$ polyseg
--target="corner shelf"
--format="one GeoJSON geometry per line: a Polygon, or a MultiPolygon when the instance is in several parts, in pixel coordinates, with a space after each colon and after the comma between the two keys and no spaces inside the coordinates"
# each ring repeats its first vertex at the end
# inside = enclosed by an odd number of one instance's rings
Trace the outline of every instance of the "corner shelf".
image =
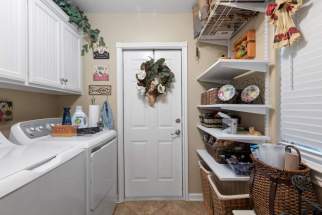
{"type": "Polygon", "coordinates": [[[247,176],[239,176],[235,174],[228,164],[221,164],[217,163],[207,151],[203,149],[199,149],[198,151],[197,149],[197,153],[201,160],[202,160],[206,163],[213,173],[217,176],[220,181],[249,181],[251,177],[247,176]]]}
{"type": "Polygon", "coordinates": [[[229,39],[236,35],[249,21],[250,19],[254,17],[260,12],[265,12],[266,2],[259,3],[243,2],[222,2],[219,0],[218,1],[211,12],[206,23],[202,29],[198,38],[197,41],[203,43],[207,43],[216,45],[227,46],[229,45],[229,39]],[[227,34],[221,34],[221,32],[229,33],[227,34]]]}
{"type": "Polygon", "coordinates": [[[246,134],[228,134],[223,132],[222,129],[214,128],[208,128],[204,126],[200,125],[197,125],[197,128],[206,133],[221,140],[229,140],[242,142],[259,144],[270,140],[270,137],[266,136],[257,136],[246,134]]]}
{"type": "Polygon", "coordinates": [[[214,104],[212,105],[200,105],[196,106],[200,109],[205,110],[224,110],[237,111],[241,112],[258,114],[262,115],[266,115],[269,111],[271,107],[269,105],[253,104],[214,104]]]}
{"type": "Polygon", "coordinates": [[[219,81],[229,81],[239,76],[243,75],[248,74],[251,72],[262,72],[264,73],[268,71],[269,65],[269,61],[265,60],[256,60],[258,59],[250,60],[228,59],[220,59],[212,65],[205,71],[200,75],[197,78],[198,81],[203,82],[217,83],[219,81]]]}

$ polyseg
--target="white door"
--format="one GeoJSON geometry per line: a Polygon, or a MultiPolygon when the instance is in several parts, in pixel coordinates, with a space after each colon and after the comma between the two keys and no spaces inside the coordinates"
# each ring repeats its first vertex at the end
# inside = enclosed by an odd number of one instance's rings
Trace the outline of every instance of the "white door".
{"type": "Polygon", "coordinates": [[[1,24],[0,45],[0,78],[22,82],[24,82],[26,77],[27,63],[27,1],[17,0],[0,0],[0,20],[1,24]]]}
{"type": "Polygon", "coordinates": [[[40,0],[29,0],[29,69],[29,82],[35,84],[45,86],[60,88],[62,87],[60,80],[60,19],[57,14],[50,9],[40,0]]]}
{"type": "Polygon", "coordinates": [[[181,51],[177,50],[160,50],[154,51],[146,50],[140,51],[123,51],[124,73],[124,149],[125,171],[125,198],[132,198],[165,197],[182,197],[183,193],[182,188],[182,139],[181,134],[177,135],[172,134],[177,130],[181,130],[181,111],[182,107],[181,100],[181,69],[181,51]],[[171,91],[157,101],[154,107],[150,107],[145,98],[137,93],[135,75],[139,70],[141,63],[149,59],[150,56],[156,59],[162,58],[166,58],[166,63],[175,74],[175,81],[171,91]]]}
{"type": "Polygon", "coordinates": [[[62,23],[61,38],[61,62],[62,72],[61,77],[64,83],[64,88],[74,91],[81,92],[81,39],[80,34],[70,27],[68,24],[62,23]]]}

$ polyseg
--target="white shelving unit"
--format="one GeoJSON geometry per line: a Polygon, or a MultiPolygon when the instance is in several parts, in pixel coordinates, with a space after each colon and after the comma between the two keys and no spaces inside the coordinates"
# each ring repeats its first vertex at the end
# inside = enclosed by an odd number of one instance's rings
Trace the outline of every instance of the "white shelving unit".
{"type": "Polygon", "coordinates": [[[218,0],[212,11],[211,11],[207,21],[201,31],[197,41],[201,43],[205,43],[217,45],[228,46],[229,44],[229,39],[236,35],[240,30],[244,26],[254,17],[259,13],[265,12],[266,2],[259,3],[253,2],[222,2],[218,0]],[[220,32],[223,28],[227,30],[227,26],[234,26],[227,32],[231,32],[229,38],[223,38],[220,32]],[[235,16],[236,17],[231,18],[233,14],[239,14],[235,16]]]}
{"type": "Polygon", "coordinates": [[[206,133],[221,140],[230,140],[242,142],[251,143],[257,143],[255,144],[263,143],[270,140],[270,137],[266,136],[257,136],[246,134],[228,134],[222,131],[222,129],[214,128],[208,128],[201,125],[197,125],[197,128],[206,133]]]}
{"type": "MultiPolygon", "coordinates": [[[[239,78],[247,76],[255,72],[264,74],[265,80],[264,104],[226,104],[198,105],[197,107],[200,111],[219,110],[227,110],[262,115],[264,116],[264,124],[265,131],[263,136],[254,136],[246,133],[230,134],[226,134],[221,129],[209,128],[197,124],[197,128],[202,132],[206,133],[219,139],[258,144],[270,141],[269,128],[269,117],[271,108],[270,103],[270,85],[269,36],[268,17],[265,17],[264,30],[264,55],[263,59],[220,59],[196,78],[202,84],[207,82],[207,86],[213,83],[229,83],[239,78]]],[[[223,2],[219,0],[211,12],[206,23],[202,29],[197,41],[199,43],[205,43],[226,46],[230,46],[232,38],[252,19],[260,13],[264,13],[268,0],[261,3],[243,2],[223,2]],[[226,31],[226,36],[219,34],[226,31]]],[[[198,156],[207,164],[215,175],[222,181],[249,181],[249,176],[238,176],[232,171],[228,165],[218,164],[206,150],[201,149],[197,151],[198,156]]],[[[228,51],[228,56],[231,54],[228,51]]]]}
{"type": "Polygon", "coordinates": [[[227,110],[241,112],[258,114],[262,115],[266,115],[270,110],[272,108],[268,105],[254,104],[214,104],[212,105],[198,105],[197,107],[202,110],[227,110]]]}
{"type": "Polygon", "coordinates": [[[241,77],[242,75],[246,75],[250,73],[251,72],[259,72],[266,73],[268,70],[269,66],[269,62],[266,60],[256,60],[258,59],[250,60],[228,59],[219,59],[218,61],[213,64],[205,71],[202,74],[197,77],[197,80],[201,82],[216,83],[222,81],[229,81],[235,78],[241,77]]]}
{"type": "Polygon", "coordinates": [[[240,176],[236,175],[233,171],[228,165],[229,164],[221,164],[217,163],[207,151],[203,149],[199,149],[201,150],[197,150],[197,154],[208,166],[212,171],[218,178],[219,180],[224,181],[247,181],[251,178],[248,176],[240,176]]]}

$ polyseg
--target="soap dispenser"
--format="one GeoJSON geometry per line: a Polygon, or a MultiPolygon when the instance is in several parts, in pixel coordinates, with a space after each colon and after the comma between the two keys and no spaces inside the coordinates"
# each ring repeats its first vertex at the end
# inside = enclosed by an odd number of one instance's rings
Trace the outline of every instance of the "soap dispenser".
{"type": "Polygon", "coordinates": [[[85,113],[83,112],[82,107],[83,106],[76,106],[76,109],[74,114],[73,115],[72,120],[72,124],[78,128],[86,128],[87,126],[87,117],[85,113]]]}

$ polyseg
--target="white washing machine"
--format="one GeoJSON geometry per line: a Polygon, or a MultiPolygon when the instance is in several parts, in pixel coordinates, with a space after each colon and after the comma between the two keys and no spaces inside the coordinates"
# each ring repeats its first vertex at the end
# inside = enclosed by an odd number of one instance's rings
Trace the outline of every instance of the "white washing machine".
{"type": "Polygon", "coordinates": [[[0,133],[0,214],[7,215],[61,215],[65,214],[72,215],[86,215],[86,208],[84,204],[86,198],[85,169],[85,155],[84,150],[65,144],[36,144],[20,146],[11,143],[0,133]]]}
{"type": "Polygon", "coordinates": [[[11,128],[10,139],[13,143],[29,145],[36,143],[50,143],[55,144],[59,143],[64,144],[72,144],[75,148],[85,149],[86,159],[86,207],[87,215],[107,215],[112,214],[117,200],[117,145],[116,130],[104,130],[97,133],[73,137],[52,137],[50,134],[51,127],[56,124],[61,124],[61,118],[53,118],[51,119],[41,119],[18,123],[11,128]]]}

